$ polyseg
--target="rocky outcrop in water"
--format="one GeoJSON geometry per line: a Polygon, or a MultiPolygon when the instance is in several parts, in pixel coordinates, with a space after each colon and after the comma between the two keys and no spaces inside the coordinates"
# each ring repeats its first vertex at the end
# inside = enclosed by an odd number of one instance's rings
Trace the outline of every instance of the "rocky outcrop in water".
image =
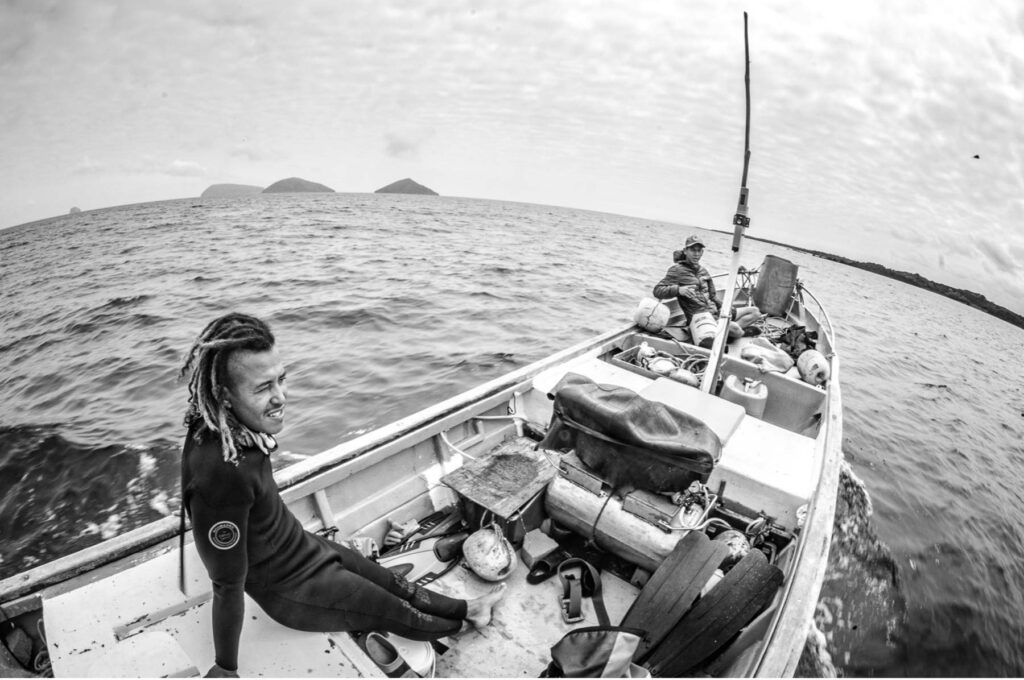
{"type": "Polygon", "coordinates": [[[230,198],[260,194],[263,190],[263,186],[223,183],[212,185],[202,192],[200,198],[230,198]]]}
{"type": "Polygon", "coordinates": [[[334,193],[334,190],[324,185],[295,177],[280,180],[272,184],[262,191],[265,193],[281,193],[302,192],[325,193],[334,193]]]}
{"type": "Polygon", "coordinates": [[[390,193],[409,194],[432,195],[439,195],[438,193],[420,184],[409,178],[405,178],[388,185],[377,190],[373,193],[390,193]]]}

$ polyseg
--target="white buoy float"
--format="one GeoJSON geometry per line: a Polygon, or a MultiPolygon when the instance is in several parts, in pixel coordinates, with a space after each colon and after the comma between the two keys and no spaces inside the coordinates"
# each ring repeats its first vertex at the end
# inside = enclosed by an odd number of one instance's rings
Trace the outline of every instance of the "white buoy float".
{"type": "Polygon", "coordinates": [[[809,349],[800,354],[797,361],[797,367],[802,380],[807,383],[816,386],[825,384],[828,380],[830,376],[830,370],[828,362],[822,353],[813,349],[809,349]]]}
{"type": "Polygon", "coordinates": [[[635,310],[633,320],[641,328],[653,333],[657,333],[664,329],[669,320],[670,312],[667,306],[655,298],[648,297],[642,299],[635,310]]]}

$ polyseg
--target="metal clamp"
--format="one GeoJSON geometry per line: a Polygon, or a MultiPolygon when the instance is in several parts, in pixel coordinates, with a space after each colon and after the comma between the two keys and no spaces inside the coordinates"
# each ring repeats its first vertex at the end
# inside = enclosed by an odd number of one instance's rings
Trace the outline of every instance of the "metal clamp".
{"type": "Polygon", "coordinates": [[[558,575],[563,587],[563,592],[560,601],[560,608],[563,619],[566,623],[577,623],[585,619],[582,609],[582,599],[587,596],[592,598],[595,612],[601,625],[608,625],[609,620],[601,591],[601,579],[599,571],[591,564],[580,558],[571,558],[562,562],[558,568],[558,575]],[[579,576],[566,572],[574,567],[580,570],[579,576]]]}
{"type": "Polygon", "coordinates": [[[585,619],[582,609],[581,592],[581,587],[577,578],[573,577],[566,577],[564,580],[568,595],[560,598],[560,609],[563,620],[569,624],[577,623],[585,619]]]}

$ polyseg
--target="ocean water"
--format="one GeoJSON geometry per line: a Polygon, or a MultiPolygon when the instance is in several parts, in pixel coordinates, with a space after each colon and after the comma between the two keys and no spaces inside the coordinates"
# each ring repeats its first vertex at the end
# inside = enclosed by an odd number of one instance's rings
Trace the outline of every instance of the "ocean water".
{"type": "MultiPolygon", "coordinates": [[[[177,376],[185,352],[206,322],[232,309],[256,314],[270,321],[289,369],[290,405],[276,466],[286,465],[623,323],[671,263],[671,253],[693,228],[574,209],[457,198],[354,194],[285,194],[214,200],[188,199],[96,210],[0,231],[0,390],[0,578],[177,511],[177,470],[186,389],[177,376]]],[[[798,263],[801,278],[827,308],[838,330],[844,409],[844,449],[848,465],[840,493],[836,535],[817,617],[834,668],[844,676],[1024,676],[1024,380],[1024,330],[926,291],[789,249],[747,240],[743,264],[754,268],[769,251],[798,263]]],[[[708,232],[707,266],[714,272],[727,267],[729,235],[708,232]]],[[[757,237],[756,204],[750,234],[757,237]]]]}

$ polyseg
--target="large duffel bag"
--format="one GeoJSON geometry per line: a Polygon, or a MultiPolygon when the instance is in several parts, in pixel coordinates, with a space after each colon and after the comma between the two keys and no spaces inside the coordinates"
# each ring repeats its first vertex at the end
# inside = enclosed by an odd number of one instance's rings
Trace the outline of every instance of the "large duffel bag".
{"type": "Polygon", "coordinates": [[[546,436],[539,447],[557,451],[575,450],[578,457],[618,490],[638,488],[658,492],[684,491],[695,479],[706,483],[715,463],[721,455],[722,445],[717,435],[701,420],[661,403],[647,400],[627,388],[598,384],[586,377],[570,372],[553,389],[553,416],[546,436]]]}

